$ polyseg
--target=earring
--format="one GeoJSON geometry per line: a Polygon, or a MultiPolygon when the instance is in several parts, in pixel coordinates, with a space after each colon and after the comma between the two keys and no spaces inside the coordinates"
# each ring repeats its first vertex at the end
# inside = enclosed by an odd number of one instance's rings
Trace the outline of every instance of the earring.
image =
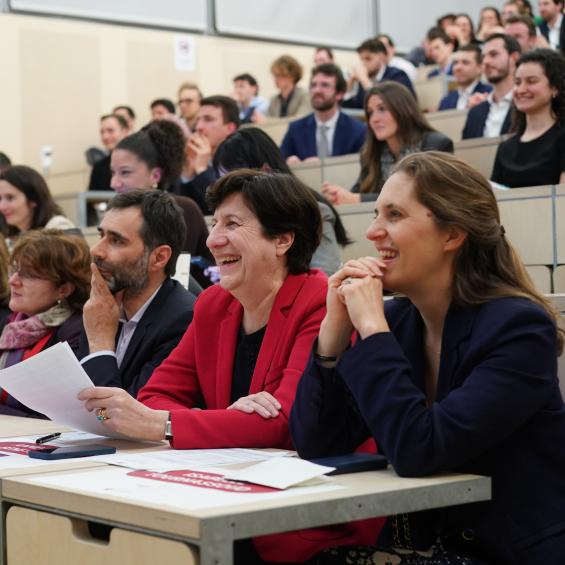
{"type": "Polygon", "coordinates": [[[156,182],[154,182],[151,187],[153,189],[157,189],[158,187],[158,183],[156,182]]]}

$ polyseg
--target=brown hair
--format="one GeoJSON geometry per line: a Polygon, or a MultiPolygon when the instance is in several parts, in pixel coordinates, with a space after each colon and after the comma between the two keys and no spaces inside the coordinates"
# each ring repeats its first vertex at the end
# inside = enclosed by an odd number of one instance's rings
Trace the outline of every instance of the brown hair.
{"type": "Polygon", "coordinates": [[[308,271],[312,256],[319,244],[322,232],[322,220],[318,205],[311,190],[292,174],[270,173],[244,168],[229,172],[209,188],[206,196],[212,212],[231,194],[240,193],[246,204],[257,217],[262,227],[262,230],[267,240],[291,231],[294,235],[294,240],[286,255],[288,272],[292,274],[300,274],[308,271]]]}
{"type": "Polygon", "coordinates": [[[9,254],[4,236],[0,233],[0,305],[7,305],[10,295],[10,289],[8,281],[8,274],[9,254]]]}
{"type": "MultiPolygon", "coordinates": [[[[415,145],[421,140],[425,133],[435,131],[429,124],[421,112],[413,95],[405,86],[399,83],[390,81],[384,81],[373,87],[367,92],[364,103],[365,114],[367,122],[369,122],[368,102],[373,95],[379,96],[396,121],[398,129],[397,135],[403,146],[410,146],[415,145]]],[[[366,140],[361,153],[362,166],[367,170],[367,176],[361,181],[360,192],[364,193],[373,192],[378,192],[383,183],[380,161],[386,142],[377,140],[371,128],[367,127],[366,140]]]]}
{"type": "Polygon", "coordinates": [[[276,72],[282,75],[290,76],[293,80],[295,84],[299,82],[303,75],[303,69],[299,62],[296,59],[289,55],[283,55],[274,60],[270,69],[272,74],[276,72]]]}
{"type": "Polygon", "coordinates": [[[12,252],[11,263],[27,275],[51,281],[58,286],[68,282],[74,285],[75,289],[67,298],[68,305],[74,312],[81,312],[84,304],[89,297],[91,276],[90,265],[90,252],[85,240],[80,236],[66,234],[60,230],[47,229],[39,231],[31,230],[19,237],[12,252]]]}
{"type": "Polygon", "coordinates": [[[468,234],[454,262],[454,279],[452,289],[452,301],[457,304],[480,304],[499,297],[523,297],[541,306],[556,323],[557,330],[558,354],[563,350],[564,332],[557,324],[558,316],[544,296],[536,290],[520,258],[506,236],[500,221],[500,215],[495,196],[487,179],[467,163],[452,155],[433,151],[411,154],[402,159],[395,168],[395,172],[402,172],[412,179],[418,200],[432,212],[438,225],[443,228],[456,227],[468,234]]]}

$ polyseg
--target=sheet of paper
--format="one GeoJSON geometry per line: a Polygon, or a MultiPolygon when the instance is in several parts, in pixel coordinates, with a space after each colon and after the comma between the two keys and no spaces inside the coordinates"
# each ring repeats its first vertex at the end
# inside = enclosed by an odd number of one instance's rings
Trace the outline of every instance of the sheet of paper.
{"type": "Polygon", "coordinates": [[[84,403],[77,399],[78,392],[94,385],[76,358],[67,342],[54,344],[55,345],[13,366],[0,371],[0,386],[24,405],[48,417],[55,422],[75,429],[109,437],[123,438],[124,436],[110,432],[102,423],[97,420],[94,412],[89,413],[84,407],[84,403]]]}
{"type": "Polygon", "coordinates": [[[240,470],[226,472],[225,478],[240,481],[244,481],[279,489],[285,489],[323,475],[334,470],[334,467],[329,467],[316,464],[297,458],[275,458],[253,465],[240,470]]]}
{"type": "Polygon", "coordinates": [[[111,455],[102,455],[92,458],[97,461],[133,469],[159,471],[168,471],[191,468],[189,469],[212,467],[223,465],[259,461],[276,458],[277,460],[292,453],[288,451],[270,451],[237,448],[229,449],[169,450],[147,453],[128,454],[119,452],[111,455]]]}
{"type": "Polygon", "coordinates": [[[311,493],[327,492],[344,488],[332,482],[314,487],[298,487],[283,491],[255,492],[228,492],[219,489],[203,488],[177,482],[165,482],[159,478],[159,474],[155,473],[149,479],[150,473],[146,473],[146,477],[131,475],[142,472],[119,468],[82,471],[53,475],[39,475],[29,478],[33,483],[58,488],[67,492],[78,492],[101,496],[106,496],[153,507],[167,507],[173,511],[183,512],[245,503],[252,503],[263,500],[272,500],[302,496],[311,493]]]}

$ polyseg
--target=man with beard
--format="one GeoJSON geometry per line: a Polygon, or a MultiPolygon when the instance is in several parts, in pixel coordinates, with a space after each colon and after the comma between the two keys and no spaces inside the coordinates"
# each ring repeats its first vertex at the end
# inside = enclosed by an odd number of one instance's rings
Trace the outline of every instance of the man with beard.
{"type": "Polygon", "coordinates": [[[340,69],[335,64],[321,64],[313,69],[310,85],[310,92],[311,102],[314,112],[301,119],[291,122],[282,142],[281,151],[289,164],[312,158],[323,158],[359,152],[365,140],[366,130],[365,124],[346,115],[339,110],[339,105],[342,100],[346,90],[346,83],[340,69]]]}
{"type": "Polygon", "coordinates": [[[186,229],[182,212],[168,193],[160,191],[135,190],[117,195],[109,202],[107,211],[98,228],[100,239],[91,249],[92,261],[92,285],[90,297],[83,309],[84,332],[81,350],[82,365],[95,385],[121,387],[135,397],[152,373],[176,346],[192,319],[194,296],[171,278],[175,272],[176,263],[184,242],[186,229]]]}
{"type": "Polygon", "coordinates": [[[521,53],[521,48],[517,40],[508,35],[496,33],[486,39],[482,50],[484,75],[493,88],[492,92],[485,94],[476,93],[471,96],[471,104],[477,101],[477,97],[481,97],[484,101],[477,104],[469,110],[462,135],[463,139],[482,137],[497,137],[509,132],[511,125],[511,111],[516,63],[521,53]]]}

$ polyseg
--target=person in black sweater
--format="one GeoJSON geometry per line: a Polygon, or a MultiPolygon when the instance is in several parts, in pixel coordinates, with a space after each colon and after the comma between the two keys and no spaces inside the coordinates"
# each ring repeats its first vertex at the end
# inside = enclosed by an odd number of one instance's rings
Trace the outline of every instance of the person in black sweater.
{"type": "Polygon", "coordinates": [[[560,54],[548,49],[536,49],[525,54],[519,59],[515,76],[516,87],[514,93],[514,127],[515,135],[500,144],[495,160],[491,180],[508,187],[518,187],[565,183],[565,60],[560,54]]]}

